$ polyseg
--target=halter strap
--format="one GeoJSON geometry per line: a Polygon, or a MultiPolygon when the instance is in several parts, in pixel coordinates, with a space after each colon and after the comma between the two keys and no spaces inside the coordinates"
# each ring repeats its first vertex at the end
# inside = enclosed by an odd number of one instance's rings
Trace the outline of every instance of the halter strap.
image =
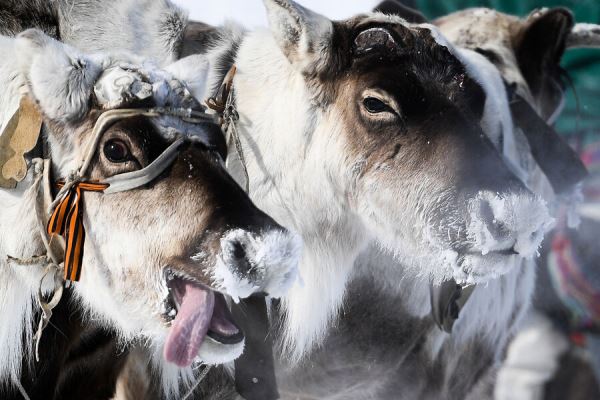
{"type": "MultiPolygon", "coordinates": [[[[239,116],[236,110],[234,102],[234,93],[233,80],[238,69],[234,64],[227,73],[222,83],[214,96],[206,99],[206,105],[218,114],[220,118],[221,128],[225,135],[226,141],[228,147],[233,142],[238,157],[244,174],[245,183],[244,187],[247,194],[249,193],[249,176],[246,162],[236,123],[239,121],[239,116]]],[[[226,163],[229,166],[229,157],[226,163]]]]}
{"type": "Polygon", "coordinates": [[[113,176],[103,181],[109,186],[103,193],[110,194],[134,189],[150,183],[155,179],[171,165],[177,157],[181,146],[186,141],[181,137],[174,142],[157,158],[145,168],[135,171],[121,174],[113,176]]]}

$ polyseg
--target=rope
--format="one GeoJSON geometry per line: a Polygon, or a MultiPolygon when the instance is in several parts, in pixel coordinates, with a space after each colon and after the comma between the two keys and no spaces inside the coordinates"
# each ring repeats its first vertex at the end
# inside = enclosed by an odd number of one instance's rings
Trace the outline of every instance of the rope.
{"type": "Polygon", "coordinates": [[[46,255],[36,256],[35,256],[28,258],[23,258],[25,259],[18,258],[8,255],[7,260],[12,263],[16,264],[20,266],[31,266],[47,262],[48,258],[46,255]]]}
{"type": "Polygon", "coordinates": [[[196,382],[192,388],[186,393],[182,399],[183,400],[188,400],[193,394],[200,384],[205,378],[208,374],[212,367],[213,366],[207,365],[206,365],[204,369],[202,371],[196,382]]]}
{"type": "Polygon", "coordinates": [[[239,159],[242,165],[242,169],[244,174],[245,182],[244,186],[246,193],[249,193],[249,184],[250,180],[246,162],[237,126],[237,122],[239,121],[239,115],[235,109],[234,100],[234,90],[232,87],[227,98],[225,108],[223,112],[223,129],[226,133],[228,143],[233,139],[234,145],[239,159]]]}
{"type": "MultiPolygon", "coordinates": [[[[40,281],[37,296],[37,302],[42,312],[36,333],[34,336],[35,346],[35,359],[39,363],[39,345],[44,330],[47,326],[52,315],[52,310],[58,305],[63,293],[63,285],[58,273],[60,269],[58,260],[52,249],[46,233],[44,223],[40,220],[41,212],[40,208],[43,207],[43,200],[40,201],[40,194],[44,192],[42,186],[44,176],[48,176],[49,161],[45,161],[41,159],[32,159],[33,173],[35,177],[32,187],[35,187],[37,191],[37,196],[34,208],[39,221],[38,226],[39,231],[43,244],[45,248],[46,254],[33,256],[28,258],[18,258],[10,256],[7,257],[8,261],[21,266],[30,266],[38,264],[45,265],[44,272],[40,281]],[[45,280],[49,273],[54,273],[54,287],[50,301],[45,301],[42,288],[45,280]]],[[[21,394],[27,399],[29,398],[22,392],[21,394]]]]}
{"type": "Polygon", "coordinates": [[[59,266],[53,263],[49,263],[46,267],[40,283],[37,296],[37,300],[42,312],[36,333],[34,337],[35,341],[35,354],[36,362],[39,362],[39,346],[43,332],[49,323],[53,313],[53,309],[58,305],[62,297],[63,291],[62,279],[58,272],[59,266]],[[54,283],[54,290],[51,298],[49,302],[45,302],[42,291],[42,287],[44,280],[51,272],[53,273],[54,283]]]}

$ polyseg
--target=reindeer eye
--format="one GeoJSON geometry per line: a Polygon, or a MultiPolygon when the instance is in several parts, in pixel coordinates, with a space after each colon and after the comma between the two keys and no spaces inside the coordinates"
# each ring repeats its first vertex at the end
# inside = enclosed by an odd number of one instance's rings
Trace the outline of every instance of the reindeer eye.
{"type": "Polygon", "coordinates": [[[117,163],[122,163],[131,160],[131,154],[129,149],[127,145],[121,140],[114,139],[112,140],[108,140],[104,145],[103,151],[105,156],[110,162],[117,163]]]}
{"type": "Polygon", "coordinates": [[[385,112],[393,112],[393,110],[386,104],[382,101],[374,97],[367,97],[363,100],[363,104],[369,113],[375,114],[385,112]]]}

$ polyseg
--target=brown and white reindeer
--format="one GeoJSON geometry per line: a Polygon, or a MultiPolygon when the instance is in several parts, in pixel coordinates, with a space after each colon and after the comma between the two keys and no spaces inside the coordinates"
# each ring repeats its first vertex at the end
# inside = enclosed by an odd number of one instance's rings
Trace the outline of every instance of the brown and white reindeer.
{"type": "MultiPolygon", "coordinates": [[[[88,324],[111,331],[119,339],[115,349],[140,341],[151,355],[154,369],[163,380],[155,384],[168,396],[176,396],[182,383],[193,381],[197,373],[191,366],[228,363],[240,355],[244,346],[244,335],[229,311],[227,299],[245,298],[254,294],[279,296],[295,281],[301,241],[257,208],[224,169],[225,144],[220,129],[190,93],[185,83],[176,76],[186,69],[180,62],[160,69],[133,56],[88,55],[48,37],[39,30],[30,29],[13,38],[0,37],[0,78],[2,90],[0,117],[4,134],[14,134],[11,146],[21,137],[12,131],[13,119],[18,118],[18,125],[43,126],[36,149],[27,158],[26,176],[13,188],[0,188],[0,356],[0,397],[27,396],[27,384],[35,386],[33,333],[39,312],[37,303],[62,290],[62,273],[56,267],[61,260],[56,237],[46,237],[45,220],[53,191],[57,198],[49,231],[66,215],[65,279],[74,281],[65,313],[74,310],[75,326],[88,324]]],[[[37,388],[31,399],[70,398],[77,395],[62,384],[69,374],[85,366],[94,373],[111,371],[105,364],[97,371],[88,366],[75,365],[69,372],[60,369],[69,364],[68,355],[57,351],[56,362],[45,366],[58,372],[53,386],[37,388]]],[[[79,392],[80,398],[105,398],[114,392],[114,386],[102,394],[79,392]]],[[[113,364],[117,374],[123,361],[106,357],[101,362],[113,364]]],[[[93,391],[97,375],[79,385],[93,391]]],[[[6,168],[16,155],[3,164],[2,174],[6,179],[6,168]]],[[[204,79],[195,65],[197,84],[204,79]]],[[[72,339],[86,341],[76,331],[72,339]]],[[[10,149],[2,148],[2,160],[10,149]]],[[[59,349],[69,348],[58,342],[59,349]]]]}
{"type": "MultiPolygon", "coordinates": [[[[565,50],[576,47],[599,47],[599,26],[591,24],[575,23],[572,13],[565,8],[556,8],[536,10],[523,19],[488,9],[479,8],[460,11],[432,21],[457,48],[479,81],[486,81],[486,107],[482,127],[513,166],[520,170],[523,181],[533,190],[543,196],[557,209],[557,194],[564,198],[585,175],[585,170],[574,151],[558,136],[551,126],[560,114],[564,101],[563,71],[559,65],[565,50]],[[501,109],[510,110],[511,115],[503,115],[501,109]],[[494,80],[500,84],[493,85],[494,80]]],[[[496,397],[502,399],[536,399],[544,395],[544,387],[555,372],[561,373],[559,358],[564,356],[566,342],[552,325],[537,313],[526,318],[526,326],[511,345],[507,360],[501,370],[496,388],[496,397]]],[[[598,396],[598,390],[589,373],[584,369],[579,372],[578,384],[561,384],[552,389],[555,396],[590,398],[598,396]]],[[[537,286],[537,308],[556,313],[560,311],[548,301],[548,284],[546,256],[549,246],[544,246],[540,276],[537,286]]],[[[378,7],[387,12],[412,18],[419,14],[396,1],[387,1],[378,7]]],[[[575,233],[573,238],[579,248],[585,248],[585,243],[592,239],[575,233]]],[[[583,232],[595,231],[593,220],[582,220],[583,232]]],[[[584,258],[593,256],[593,250],[589,255],[581,254],[584,258]]],[[[421,14],[419,22],[427,23],[421,14]]]]}
{"type": "MultiPolygon", "coordinates": [[[[561,141],[550,126],[555,122],[563,108],[565,93],[563,74],[560,63],[566,49],[581,47],[600,47],[600,27],[594,24],[576,23],[571,12],[563,8],[545,8],[533,12],[523,19],[486,9],[469,9],[440,18],[434,22],[453,42],[482,54],[497,68],[503,78],[524,101],[537,113],[539,120],[549,124],[545,129],[539,122],[533,122],[546,136],[546,150],[561,141]]],[[[567,339],[542,314],[536,313],[527,321],[527,325],[511,344],[507,359],[499,375],[496,393],[498,399],[535,399],[551,395],[548,388],[553,375],[559,377],[571,374],[565,368],[578,368],[578,384],[563,381],[553,386],[554,395],[564,398],[594,398],[599,395],[597,383],[582,361],[568,353],[567,339]],[[532,343],[538,350],[532,353],[532,343]],[[546,347],[540,349],[542,342],[546,347]]],[[[597,259],[594,246],[589,246],[590,241],[595,240],[595,234],[586,237],[589,233],[598,231],[598,222],[583,217],[579,231],[570,230],[571,239],[580,251],[578,257],[594,265],[597,259]]],[[[547,265],[543,263],[537,287],[536,309],[549,313],[559,313],[556,302],[552,303],[549,284],[547,265]]],[[[538,162],[548,176],[569,176],[574,164],[566,152],[560,157],[549,157],[545,166],[538,162]]],[[[530,171],[531,187],[551,199],[557,191],[548,190],[537,171],[530,171]]],[[[516,154],[522,159],[531,158],[528,147],[522,147],[516,154]]],[[[543,261],[547,263],[550,244],[544,247],[543,261]]],[[[516,123],[525,116],[517,108],[515,119],[516,123]]],[[[530,152],[535,153],[535,143],[530,152]]]]}
{"type": "Polygon", "coordinates": [[[236,162],[239,151],[230,145],[230,169],[244,184],[247,169],[251,197],[264,209],[299,231],[306,243],[300,267],[304,285],[294,286],[272,316],[281,325],[280,385],[283,398],[391,398],[485,398],[508,333],[527,307],[534,277],[532,268],[519,268],[525,260],[533,257],[550,223],[547,207],[518,180],[481,129],[485,98],[484,89],[470,76],[463,63],[431,27],[414,26],[397,17],[374,13],[334,22],[291,1],[265,0],[271,30],[247,31],[234,24],[215,28],[187,21],[170,3],[135,1],[106,2],[54,2],[49,15],[57,16],[60,39],[94,50],[120,47],[163,62],[190,55],[200,65],[209,62],[209,86],[194,92],[200,99],[212,95],[234,63],[237,68],[230,100],[240,120],[233,119],[232,143],[238,136],[245,162],[236,162]],[[472,309],[456,325],[452,337],[440,332],[430,316],[430,284],[452,279],[461,284],[480,283],[466,306],[472,309]]]}

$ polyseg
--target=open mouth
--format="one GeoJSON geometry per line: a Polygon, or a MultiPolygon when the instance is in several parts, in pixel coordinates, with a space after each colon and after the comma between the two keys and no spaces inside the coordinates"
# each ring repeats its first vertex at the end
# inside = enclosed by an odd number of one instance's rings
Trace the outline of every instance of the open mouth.
{"type": "Polygon", "coordinates": [[[166,270],[166,279],[169,295],[166,301],[166,310],[163,316],[171,325],[164,349],[164,356],[167,361],[175,364],[180,367],[189,367],[197,357],[203,343],[209,338],[223,345],[233,345],[238,344],[244,340],[244,335],[233,319],[223,295],[191,279],[177,275],[170,270],[166,270]]]}

